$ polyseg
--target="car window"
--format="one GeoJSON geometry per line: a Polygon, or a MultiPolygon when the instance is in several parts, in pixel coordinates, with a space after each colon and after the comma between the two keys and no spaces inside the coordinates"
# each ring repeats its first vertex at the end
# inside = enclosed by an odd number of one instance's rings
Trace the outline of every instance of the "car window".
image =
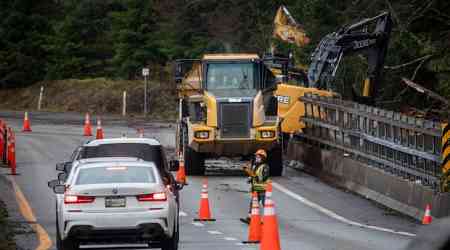
{"type": "Polygon", "coordinates": [[[163,160],[161,156],[161,145],[150,145],[142,143],[117,143],[115,144],[104,144],[96,146],[85,146],[80,154],[80,159],[92,158],[105,157],[136,157],[144,160],[153,162],[159,169],[164,167],[162,162],[163,160]]]}
{"type": "Polygon", "coordinates": [[[147,167],[127,166],[111,166],[107,167],[83,168],[79,170],[76,181],[76,185],[97,184],[120,183],[155,183],[155,177],[152,168],[147,167]]]}

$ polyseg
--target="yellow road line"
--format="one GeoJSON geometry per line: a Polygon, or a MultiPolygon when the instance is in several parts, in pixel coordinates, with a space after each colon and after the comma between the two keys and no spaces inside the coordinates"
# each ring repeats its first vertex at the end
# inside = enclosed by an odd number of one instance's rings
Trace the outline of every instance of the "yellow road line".
{"type": "Polygon", "coordinates": [[[15,192],[17,202],[19,206],[19,209],[24,218],[28,221],[33,229],[37,234],[39,240],[39,244],[35,250],[47,250],[52,246],[52,242],[48,234],[44,228],[40,224],[36,223],[36,218],[27,200],[23,194],[20,188],[12,176],[9,176],[9,179],[12,184],[13,188],[15,192]]]}

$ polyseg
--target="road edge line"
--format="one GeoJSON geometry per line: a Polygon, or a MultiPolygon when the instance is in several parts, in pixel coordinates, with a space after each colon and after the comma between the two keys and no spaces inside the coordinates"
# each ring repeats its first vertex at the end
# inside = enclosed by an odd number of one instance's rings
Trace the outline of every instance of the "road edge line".
{"type": "Polygon", "coordinates": [[[416,236],[416,234],[410,233],[408,232],[396,231],[392,229],[386,228],[370,225],[368,225],[353,221],[337,214],[336,213],[313,202],[286,188],[280,184],[272,181],[274,187],[292,198],[322,213],[343,223],[368,229],[400,235],[412,237],[416,236]]]}
{"type": "Polygon", "coordinates": [[[11,183],[15,193],[16,200],[18,204],[20,212],[25,219],[30,225],[36,233],[39,240],[39,244],[36,248],[36,250],[48,250],[52,246],[52,242],[47,232],[41,225],[36,222],[36,218],[33,211],[24,195],[19,186],[16,182],[13,177],[9,176],[9,180],[11,183]]]}

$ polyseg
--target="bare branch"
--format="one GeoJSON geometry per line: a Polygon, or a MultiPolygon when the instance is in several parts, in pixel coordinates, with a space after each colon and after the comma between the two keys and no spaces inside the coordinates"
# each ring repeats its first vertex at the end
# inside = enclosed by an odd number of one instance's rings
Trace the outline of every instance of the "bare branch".
{"type": "Polygon", "coordinates": [[[430,57],[423,59],[420,63],[416,68],[411,78],[411,80],[414,80],[418,71],[422,66],[426,60],[430,58],[430,57]]]}
{"type": "Polygon", "coordinates": [[[393,17],[400,28],[400,31],[403,32],[407,32],[415,41],[421,45],[423,45],[423,43],[416,35],[411,32],[408,31],[402,23],[399,18],[390,1],[389,0],[385,0],[386,4],[388,5],[389,9],[392,14],[393,17]]]}
{"type": "Polygon", "coordinates": [[[384,69],[394,70],[402,68],[416,63],[422,61],[426,60],[432,57],[432,55],[431,54],[413,60],[409,62],[400,65],[390,66],[384,66],[384,69]]]}
{"type": "Polygon", "coordinates": [[[408,20],[407,22],[407,26],[409,26],[411,23],[420,18],[424,16],[422,15],[431,7],[435,0],[430,0],[429,2],[424,4],[425,7],[421,8],[417,8],[416,10],[411,16],[408,20]]]}

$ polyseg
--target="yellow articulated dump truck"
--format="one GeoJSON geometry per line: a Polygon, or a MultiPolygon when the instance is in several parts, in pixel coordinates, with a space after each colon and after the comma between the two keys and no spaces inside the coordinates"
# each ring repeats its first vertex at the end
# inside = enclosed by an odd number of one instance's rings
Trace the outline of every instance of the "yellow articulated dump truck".
{"type": "Polygon", "coordinates": [[[176,60],[175,76],[179,95],[179,120],[177,132],[177,150],[183,154],[187,175],[203,175],[205,171],[205,159],[221,157],[250,157],[259,147],[267,150],[271,176],[278,176],[282,174],[282,149],[280,139],[280,121],[277,115],[277,99],[274,94],[276,87],[276,79],[274,75],[257,54],[205,54],[200,60],[176,60]]]}

